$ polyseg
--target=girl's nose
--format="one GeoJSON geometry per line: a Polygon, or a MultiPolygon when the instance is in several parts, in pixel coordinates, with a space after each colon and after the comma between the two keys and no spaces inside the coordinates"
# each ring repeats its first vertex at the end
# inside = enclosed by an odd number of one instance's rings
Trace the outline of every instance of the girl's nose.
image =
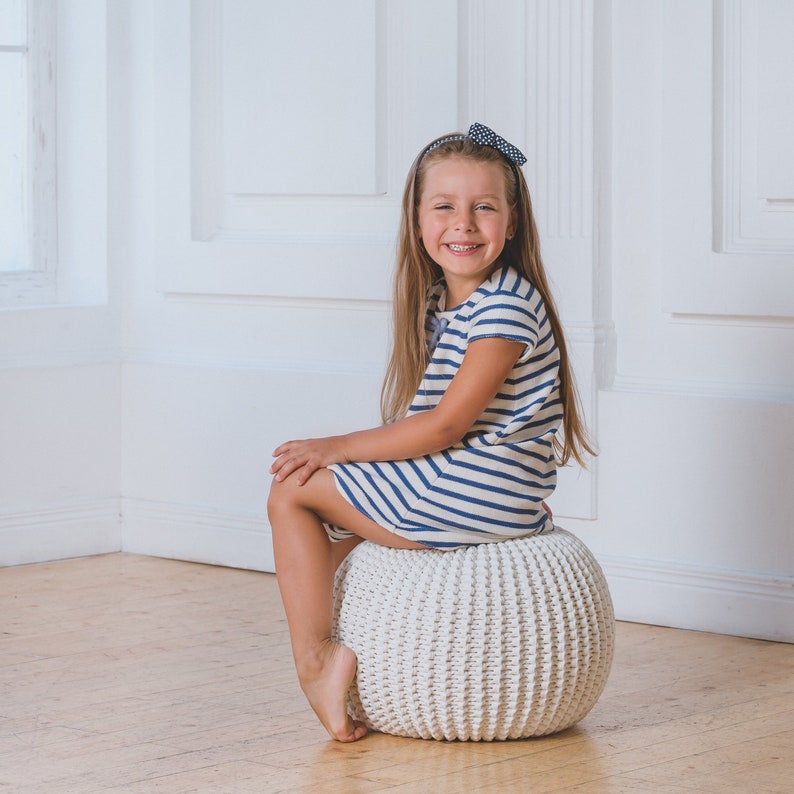
{"type": "Polygon", "coordinates": [[[468,231],[473,230],[474,226],[474,219],[472,213],[465,211],[460,211],[457,215],[455,221],[455,227],[457,230],[468,231]]]}

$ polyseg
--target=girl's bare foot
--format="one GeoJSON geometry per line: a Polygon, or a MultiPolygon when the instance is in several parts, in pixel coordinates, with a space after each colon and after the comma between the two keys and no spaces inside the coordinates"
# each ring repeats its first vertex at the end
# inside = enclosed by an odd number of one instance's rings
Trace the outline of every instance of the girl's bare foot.
{"type": "Polygon", "coordinates": [[[323,645],[316,663],[300,671],[299,676],[302,688],[313,709],[331,737],[341,742],[353,742],[367,734],[367,727],[361,722],[352,720],[347,711],[347,692],[356,674],[357,660],[355,653],[350,648],[329,640],[323,645]]]}

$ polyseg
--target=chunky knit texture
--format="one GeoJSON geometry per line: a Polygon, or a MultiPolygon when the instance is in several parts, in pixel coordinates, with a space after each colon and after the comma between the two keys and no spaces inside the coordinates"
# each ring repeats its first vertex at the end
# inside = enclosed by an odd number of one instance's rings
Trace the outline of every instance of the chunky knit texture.
{"type": "Polygon", "coordinates": [[[352,714],[376,731],[413,738],[490,741],[545,735],[564,730],[582,719],[593,707],[604,688],[613,659],[614,619],[611,599],[601,568],[585,545],[571,533],[558,528],[546,534],[442,552],[391,549],[364,542],[354,549],[337,572],[334,601],[336,639],[356,651],[359,671],[348,696],[352,714]]]}

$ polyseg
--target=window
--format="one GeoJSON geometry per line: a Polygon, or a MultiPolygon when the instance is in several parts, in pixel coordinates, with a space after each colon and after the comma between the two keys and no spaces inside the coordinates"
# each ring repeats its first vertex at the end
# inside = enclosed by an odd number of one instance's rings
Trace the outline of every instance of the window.
{"type": "Polygon", "coordinates": [[[56,99],[55,86],[55,0],[0,0],[0,93],[4,109],[0,117],[0,305],[20,305],[51,302],[54,298],[57,244],[55,126],[56,99]]]}

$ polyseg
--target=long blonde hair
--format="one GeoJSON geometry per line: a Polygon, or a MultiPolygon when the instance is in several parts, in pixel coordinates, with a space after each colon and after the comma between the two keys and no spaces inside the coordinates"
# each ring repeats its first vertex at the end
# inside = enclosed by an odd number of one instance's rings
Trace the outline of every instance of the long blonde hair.
{"type": "Polygon", "coordinates": [[[563,439],[555,438],[555,450],[559,464],[564,465],[572,458],[584,466],[586,454],[596,454],[584,423],[563,331],[541,259],[538,233],[534,219],[529,191],[523,173],[494,148],[474,143],[469,137],[454,133],[437,139],[422,150],[409,170],[403,196],[393,290],[393,332],[392,349],[381,394],[381,411],[384,422],[391,423],[403,417],[411,404],[429,362],[424,330],[428,294],[433,284],[443,277],[443,271],[428,255],[420,239],[418,227],[418,209],[427,167],[443,159],[457,157],[497,164],[503,171],[508,202],[516,211],[517,221],[513,238],[506,243],[499,261],[512,267],[531,283],[542,297],[560,357],[559,374],[561,399],[563,410],[563,439]]]}

